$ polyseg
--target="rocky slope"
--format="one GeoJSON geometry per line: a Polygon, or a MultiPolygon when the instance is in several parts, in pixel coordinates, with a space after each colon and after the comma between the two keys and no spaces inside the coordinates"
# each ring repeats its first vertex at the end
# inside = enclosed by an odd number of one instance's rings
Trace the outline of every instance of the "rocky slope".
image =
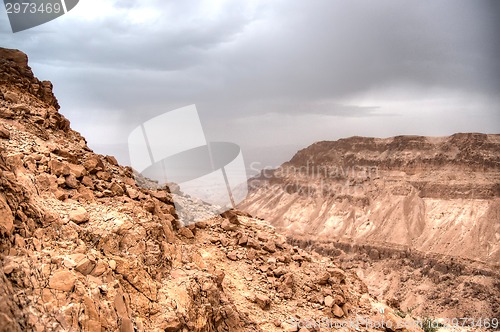
{"type": "Polygon", "coordinates": [[[360,244],[376,244],[393,246],[472,259],[493,264],[500,264],[500,135],[470,134],[441,137],[401,136],[384,139],[354,137],[331,142],[320,142],[300,151],[289,161],[276,170],[264,172],[258,177],[250,181],[251,195],[240,207],[253,214],[264,218],[280,229],[290,234],[308,234],[317,239],[332,239],[360,244]]]}
{"type": "MultiPolygon", "coordinates": [[[[137,186],[132,169],[120,166],[113,157],[95,154],[88,147],[84,138],[70,128],[69,121],[62,116],[50,82],[41,82],[33,76],[24,53],[0,48],[0,331],[298,331],[293,322],[327,318],[338,321],[360,316],[380,322],[413,322],[397,317],[389,307],[383,314],[355,273],[340,269],[330,258],[307,252],[289,244],[265,222],[235,211],[185,227],[179,223],[168,188],[137,186]]],[[[360,326],[361,330],[372,331],[372,326],[360,326]]]]}
{"type": "Polygon", "coordinates": [[[320,142],[298,152],[291,160],[275,170],[267,170],[249,181],[251,194],[239,207],[271,222],[278,230],[288,235],[288,242],[301,247],[315,250],[325,256],[334,257],[339,266],[356,272],[368,286],[370,294],[402,310],[413,309],[413,313],[443,317],[476,317],[489,318],[500,317],[500,273],[500,135],[468,134],[456,134],[449,137],[402,136],[384,139],[354,137],[331,142],[320,142]]]}

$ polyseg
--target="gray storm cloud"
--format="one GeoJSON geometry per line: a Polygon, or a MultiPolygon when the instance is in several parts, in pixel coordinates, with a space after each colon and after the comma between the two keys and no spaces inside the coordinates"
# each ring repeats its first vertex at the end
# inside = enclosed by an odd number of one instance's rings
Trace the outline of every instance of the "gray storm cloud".
{"type": "Polygon", "coordinates": [[[27,52],[36,75],[53,82],[64,113],[73,121],[73,127],[82,132],[96,151],[115,154],[126,164],[126,139],[130,130],[151,117],[182,106],[196,103],[209,139],[236,142],[246,151],[247,162],[258,161],[264,164],[276,164],[291,157],[291,153],[315,141],[354,135],[388,136],[398,134],[446,135],[459,131],[499,132],[500,45],[495,35],[499,30],[500,6],[498,1],[259,1],[255,2],[231,1],[93,1],[87,0],[63,17],[42,26],[13,35],[4,14],[0,21],[0,40],[3,47],[18,48],[27,52]]]}

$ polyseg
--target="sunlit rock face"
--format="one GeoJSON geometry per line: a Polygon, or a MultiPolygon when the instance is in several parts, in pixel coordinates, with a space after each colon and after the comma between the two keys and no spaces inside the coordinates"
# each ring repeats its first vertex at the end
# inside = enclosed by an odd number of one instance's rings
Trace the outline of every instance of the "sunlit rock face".
{"type": "Polygon", "coordinates": [[[430,252],[468,258],[496,264],[500,261],[500,135],[490,135],[474,133],[461,133],[446,137],[401,136],[386,139],[355,137],[329,142],[318,142],[300,151],[290,160],[274,171],[266,171],[249,182],[251,190],[248,198],[240,207],[254,215],[264,218],[286,233],[307,236],[311,239],[329,239],[361,244],[367,243],[397,246],[430,252]]]}

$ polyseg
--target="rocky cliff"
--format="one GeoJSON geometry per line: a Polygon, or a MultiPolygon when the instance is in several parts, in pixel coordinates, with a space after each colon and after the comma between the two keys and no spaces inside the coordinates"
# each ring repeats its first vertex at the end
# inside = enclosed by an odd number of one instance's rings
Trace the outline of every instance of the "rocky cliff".
{"type": "Polygon", "coordinates": [[[371,244],[436,253],[471,259],[494,264],[500,264],[500,135],[469,133],[442,137],[400,136],[386,139],[353,137],[332,142],[318,142],[298,152],[291,160],[275,170],[265,172],[250,181],[252,190],[249,197],[240,207],[257,216],[265,218],[281,230],[291,234],[305,235],[312,239],[326,239],[357,244],[371,244]]]}
{"type": "MultiPolygon", "coordinates": [[[[70,128],[70,123],[61,113],[50,82],[39,82],[29,68],[26,55],[16,50],[0,49],[0,331],[298,331],[291,322],[327,318],[337,321],[361,315],[380,321],[402,321],[388,308],[383,314],[374,308],[378,305],[354,272],[341,270],[331,258],[308,252],[291,245],[266,222],[233,211],[187,227],[180,226],[169,189],[137,185],[131,168],[120,166],[113,157],[98,155],[88,147],[84,138],[70,128]]],[[[368,325],[360,330],[372,330],[368,325]]]]}

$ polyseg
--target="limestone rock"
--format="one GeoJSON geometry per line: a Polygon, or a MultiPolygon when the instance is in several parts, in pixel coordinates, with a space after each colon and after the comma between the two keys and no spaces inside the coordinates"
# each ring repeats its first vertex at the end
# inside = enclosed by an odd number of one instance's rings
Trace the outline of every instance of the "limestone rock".
{"type": "Polygon", "coordinates": [[[112,165],[114,166],[118,166],[118,162],[117,160],[114,156],[110,156],[109,155],[105,156],[106,161],[112,165]]]}
{"type": "Polygon", "coordinates": [[[82,207],[79,207],[74,210],[70,211],[69,216],[70,220],[78,224],[81,223],[87,222],[89,219],[89,215],[86,209],[82,207]]]}
{"type": "Polygon", "coordinates": [[[69,173],[77,178],[80,178],[87,174],[85,167],[81,166],[83,165],[78,165],[70,163],[66,164],[69,168],[69,173]]]}
{"type": "Polygon", "coordinates": [[[238,218],[238,214],[233,210],[229,210],[221,214],[222,217],[227,219],[230,223],[237,225],[241,224],[240,223],[238,218]]]}
{"type": "Polygon", "coordinates": [[[75,270],[79,272],[84,275],[87,275],[91,273],[95,266],[95,264],[87,258],[85,258],[80,261],[77,264],[75,268],[75,270]]]}
{"type": "Polygon", "coordinates": [[[58,270],[50,277],[49,282],[49,287],[56,290],[68,292],[72,290],[75,284],[77,279],[76,275],[72,272],[68,270],[58,270]]]}
{"type": "Polygon", "coordinates": [[[255,297],[255,300],[257,304],[261,309],[265,310],[269,309],[271,301],[267,296],[261,294],[257,294],[255,297]]]}
{"type": "Polygon", "coordinates": [[[67,163],[63,162],[60,161],[56,159],[51,159],[53,160],[50,160],[48,165],[52,174],[58,176],[66,176],[70,174],[70,168],[67,163]]]}
{"type": "Polygon", "coordinates": [[[264,244],[262,248],[267,251],[271,253],[277,252],[276,251],[276,247],[274,241],[270,240],[264,244]]]}
{"type": "Polygon", "coordinates": [[[104,164],[100,158],[96,155],[91,155],[84,161],[83,165],[86,170],[90,173],[98,173],[96,172],[101,171],[105,170],[105,168],[104,164]]]}
{"type": "Polygon", "coordinates": [[[79,187],[79,183],[78,181],[74,175],[71,174],[65,177],[65,183],[68,188],[75,189],[79,187]]]}
{"type": "Polygon", "coordinates": [[[185,237],[189,239],[195,238],[194,237],[194,235],[192,231],[187,227],[182,227],[184,228],[180,228],[178,232],[180,235],[185,237]]]}
{"type": "Polygon", "coordinates": [[[227,254],[227,258],[233,261],[237,261],[238,259],[236,252],[232,251],[227,254]]]}
{"type": "Polygon", "coordinates": [[[226,231],[233,231],[237,229],[237,225],[230,222],[229,220],[225,219],[222,221],[221,228],[224,229],[226,231]]]}
{"type": "Polygon", "coordinates": [[[326,271],[325,271],[321,273],[317,280],[317,283],[320,285],[325,285],[329,283],[330,277],[330,273],[326,271]]]}
{"type": "Polygon", "coordinates": [[[332,308],[335,303],[335,302],[332,296],[329,295],[324,298],[324,303],[326,307],[328,307],[332,308]]]}
{"type": "Polygon", "coordinates": [[[9,102],[13,103],[17,103],[19,100],[19,96],[15,93],[10,91],[6,91],[8,92],[4,93],[4,99],[9,102]]]}
{"type": "Polygon", "coordinates": [[[332,314],[333,312],[334,316],[340,318],[344,316],[344,312],[338,305],[334,304],[332,310],[332,314]]]}
{"type": "Polygon", "coordinates": [[[14,225],[14,217],[11,210],[4,197],[0,194],[0,233],[4,232],[8,234],[12,232],[14,225]]]}
{"type": "Polygon", "coordinates": [[[5,128],[0,127],[0,139],[10,139],[10,132],[5,128]]]}

